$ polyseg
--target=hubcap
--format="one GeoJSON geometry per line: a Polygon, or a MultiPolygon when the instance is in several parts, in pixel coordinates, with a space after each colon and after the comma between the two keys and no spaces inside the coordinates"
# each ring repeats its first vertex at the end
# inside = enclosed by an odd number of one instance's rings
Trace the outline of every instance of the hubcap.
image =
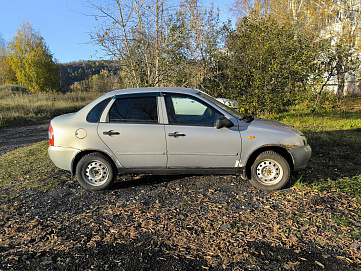
{"type": "Polygon", "coordinates": [[[109,171],[107,166],[101,162],[99,161],[93,161],[84,166],[83,175],[84,180],[89,184],[93,186],[99,186],[105,183],[108,179],[109,175],[109,171]]]}
{"type": "Polygon", "coordinates": [[[256,176],[259,182],[260,181],[262,184],[267,185],[272,185],[277,183],[282,179],[283,175],[283,170],[279,163],[273,160],[264,160],[258,164],[255,170],[256,176]]]}

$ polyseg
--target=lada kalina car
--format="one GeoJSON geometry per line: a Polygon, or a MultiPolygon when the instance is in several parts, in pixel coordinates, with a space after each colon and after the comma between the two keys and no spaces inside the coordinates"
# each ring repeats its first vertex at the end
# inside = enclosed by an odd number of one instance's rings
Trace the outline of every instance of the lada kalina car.
{"type": "Polygon", "coordinates": [[[81,186],[89,190],[102,190],[111,186],[118,174],[134,173],[158,174],[238,174],[259,189],[274,190],[284,187],[289,180],[291,171],[305,168],[311,156],[311,149],[305,137],[300,131],[283,124],[242,114],[230,108],[203,92],[195,89],[173,88],[141,88],[117,90],[107,93],[75,113],[63,115],[55,118],[51,121],[49,129],[49,156],[56,166],[75,174],[81,186]]]}

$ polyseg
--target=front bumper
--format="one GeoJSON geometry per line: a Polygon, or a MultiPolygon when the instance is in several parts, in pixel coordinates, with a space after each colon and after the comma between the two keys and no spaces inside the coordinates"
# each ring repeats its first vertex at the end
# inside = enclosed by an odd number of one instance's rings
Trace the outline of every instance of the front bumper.
{"type": "Polygon", "coordinates": [[[311,157],[312,151],[310,145],[306,145],[308,146],[302,146],[288,149],[291,154],[293,159],[294,165],[294,169],[295,171],[303,169],[306,167],[311,157]]]}
{"type": "Polygon", "coordinates": [[[48,149],[48,153],[50,158],[56,166],[60,168],[65,170],[72,171],[72,162],[74,158],[79,151],[78,149],[63,147],[59,147],[49,146],[48,149]]]}

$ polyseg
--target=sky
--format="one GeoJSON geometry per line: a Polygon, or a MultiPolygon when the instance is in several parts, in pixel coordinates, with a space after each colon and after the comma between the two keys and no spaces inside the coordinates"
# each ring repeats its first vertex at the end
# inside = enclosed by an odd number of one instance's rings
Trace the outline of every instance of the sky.
{"type": "MultiPolygon", "coordinates": [[[[73,61],[106,58],[100,47],[91,43],[90,37],[90,33],[96,25],[95,19],[91,16],[83,15],[92,13],[86,0],[0,0],[0,35],[4,40],[8,42],[15,36],[21,22],[30,22],[34,29],[40,32],[54,57],[59,63],[65,63],[73,61]]],[[[226,20],[231,16],[228,11],[228,7],[234,0],[215,0],[211,1],[221,10],[221,20],[226,20]]],[[[204,0],[205,5],[212,2],[204,0]]],[[[102,0],[93,0],[93,2],[102,2],[102,0]]]]}

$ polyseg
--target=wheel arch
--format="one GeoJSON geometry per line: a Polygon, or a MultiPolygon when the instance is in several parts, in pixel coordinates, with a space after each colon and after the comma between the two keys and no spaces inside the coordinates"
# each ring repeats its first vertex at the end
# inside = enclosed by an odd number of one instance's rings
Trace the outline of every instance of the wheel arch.
{"type": "Polygon", "coordinates": [[[106,152],[98,150],[90,149],[88,150],[84,150],[76,154],[76,155],[73,159],[71,166],[71,174],[74,175],[75,175],[76,171],[76,167],[79,161],[85,156],[91,153],[96,153],[101,154],[108,158],[113,164],[115,170],[116,169],[118,172],[118,168],[116,163],[112,157],[106,152]]]}
{"type": "Polygon", "coordinates": [[[254,162],[258,156],[262,153],[266,151],[272,151],[279,154],[280,155],[285,158],[288,163],[292,172],[293,168],[294,170],[294,162],[292,156],[289,151],[285,147],[281,146],[264,146],[254,151],[249,157],[246,163],[246,176],[249,180],[251,177],[251,168],[254,162]]]}

